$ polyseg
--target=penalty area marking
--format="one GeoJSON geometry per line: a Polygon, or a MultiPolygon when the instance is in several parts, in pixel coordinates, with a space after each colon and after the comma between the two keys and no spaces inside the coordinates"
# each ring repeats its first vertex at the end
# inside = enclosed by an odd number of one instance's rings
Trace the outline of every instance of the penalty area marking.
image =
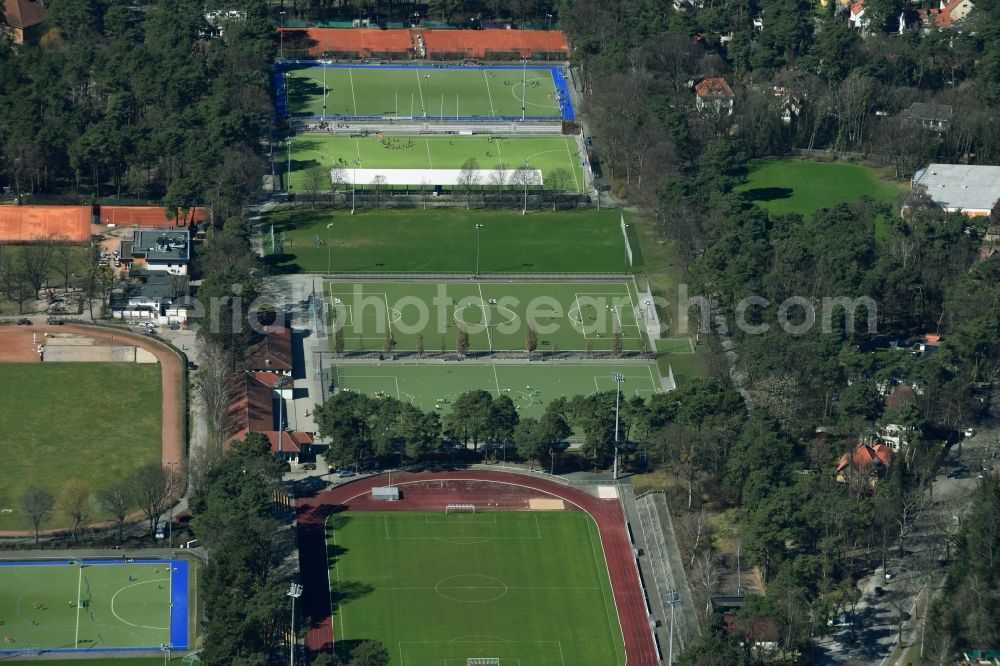
{"type": "MultiPolygon", "coordinates": [[[[120,593],[128,589],[141,585],[152,583],[158,583],[169,582],[169,578],[161,578],[142,581],[128,585],[120,589],[112,596],[110,606],[112,615],[121,622],[130,626],[144,629],[159,630],[166,630],[170,627],[163,627],[143,625],[130,622],[122,618],[115,610],[115,600],[120,593]]],[[[79,616],[79,602],[78,604],[78,618],[79,616]]]]}

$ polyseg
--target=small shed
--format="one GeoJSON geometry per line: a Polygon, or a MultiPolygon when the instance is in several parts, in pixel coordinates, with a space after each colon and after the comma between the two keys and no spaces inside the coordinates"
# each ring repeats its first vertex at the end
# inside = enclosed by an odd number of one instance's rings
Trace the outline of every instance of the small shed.
{"type": "Polygon", "coordinates": [[[400,498],[399,488],[395,486],[390,486],[386,487],[372,487],[372,499],[375,501],[398,501],[400,498]]]}

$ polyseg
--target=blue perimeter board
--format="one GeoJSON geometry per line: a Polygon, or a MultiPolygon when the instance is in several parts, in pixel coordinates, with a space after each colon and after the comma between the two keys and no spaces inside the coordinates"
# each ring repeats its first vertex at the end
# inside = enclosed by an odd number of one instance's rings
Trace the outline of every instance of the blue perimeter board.
{"type": "MultiPolygon", "coordinates": [[[[133,558],[132,564],[157,564],[172,567],[171,582],[171,628],[170,632],[171,650],[189,650],[188,599],[188,585],[189,563],[185,560],[170,560],[133,558]]],[[[105,566],[126,564],[119,559],[90,560],[80,559],[60,560],[0,561],[0,567],[67,566],[80,561],[86,566],[105,566]]],[[[40,653],[76,653],[162,651],[162,646],[139,646],[133,647],[79,648],[58,648],[37,650],[40,653]]],[[[0,654],[25,654],[25,649],[9,650],[0,649],[0,654]]]]}
{"type": "MultiPolygon", "coordinates": [[[[291,70],[315,68],[346,69],[406,69],[429,70],[451,69],[458,70],[480,70],[484,69],[497,71],[510,70],[519,71],[525,69],[535,71],[549,71],[562,101],[561,108],[561,119],[565,121],[575,120],[575,113],[567,82],[563,74],[561,66],[548,66],[530,65],[526,67],[514,65],[484,65],[480,66],[458,65],[388,65],[327,63],[319,61],[294,60],[271,65],[271,77],[275,98],[276,116],[280,119],[291,117],[285,104],[284,73],[291,70]]],[[[465,121],[521,121],[519,116],[447,116],[443,118],[436,116],[425,118],[418,116],[410,120],[443,119],[465,121]]],[[[365,120],[380,120],[383,116],[317,116],[304,115],[293,117],[306,119],[365,120]]],[[[528,116],[524,120],[543,121],[552,121],[552,117],[528,116]]]]}

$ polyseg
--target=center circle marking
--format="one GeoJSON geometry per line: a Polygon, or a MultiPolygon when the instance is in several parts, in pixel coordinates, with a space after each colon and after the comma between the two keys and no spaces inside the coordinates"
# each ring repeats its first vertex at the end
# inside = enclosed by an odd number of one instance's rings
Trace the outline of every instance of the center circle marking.
{"type": "Polygon", "coordinates": [[[507,307],[490,304],[479,305],[471,304],[461,306],[455,309],[453,315],[456,322],[468,328],[481,327],[497,327],[515,323],[519,318],[516,312],[507,307]],[[499,313],[504,313],[508,316],[507,320],[494,324],[491,315],[486,315],[489,321],[477,323],[472,323],[465,320],[458,314],[470,307],[485,313],[486,311],[495,310],[499,313]]]}
{"type": "Polygon", "coordinates": [[[505,596],[509,588],[504,582],[494,577],[478,574],[463,574],[444,578],[435,585],[435,591],[441,596],[447,599],[463,603],[483,603],[497,600],[505,596]]]}

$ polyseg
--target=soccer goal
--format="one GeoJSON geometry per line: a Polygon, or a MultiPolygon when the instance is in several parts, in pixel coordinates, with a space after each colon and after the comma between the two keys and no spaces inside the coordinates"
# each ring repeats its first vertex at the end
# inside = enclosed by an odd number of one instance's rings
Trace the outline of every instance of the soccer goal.
{"type": "MultiPolygon", "coordinates": [[[[463,512],[461,513],[476,513],[476,507],[472,504],[448,504],[445,508],[446,514],[463,512]]],[[[483,662],[486,663],[500,663],[498,662],[483,662]]]]}
{"type": "Polygon", "coordinates": [[[500,658],[495,658],[476,657],[467,659],[467,666],[499,666],[501,662],[500,658]]]}

